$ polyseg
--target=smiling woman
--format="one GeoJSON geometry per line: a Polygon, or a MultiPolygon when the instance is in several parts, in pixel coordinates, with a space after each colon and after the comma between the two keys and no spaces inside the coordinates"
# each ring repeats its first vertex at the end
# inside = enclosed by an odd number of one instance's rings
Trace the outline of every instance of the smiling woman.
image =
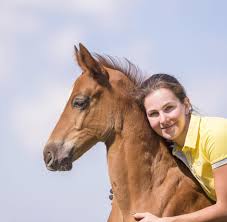
{"type": "Polygon", "coordinates": [[[226,177],[227,169],[227,151],[226,147],[227,141],[227,120],[222,118],[206,117],[202,117],[193,115],[190,101],[187,96],[183,87],[175,77],[165,74],[157,74],[152,76],[143,83],[140,98],[144,105],[150,125],[156,133],[165,139],[172,142],[173,148],[172,153],[181,160],[190,170],[210,199],[216,202],[214,205],[192,213],[174,217],[159,218],[151,213],[138,213],[134,215],[136,220],[150,222],[174,222],[183,221],[187,222],[196,221],[198,222],[213,221],[223,222],[227,220],[227,181],[226,177]]]}

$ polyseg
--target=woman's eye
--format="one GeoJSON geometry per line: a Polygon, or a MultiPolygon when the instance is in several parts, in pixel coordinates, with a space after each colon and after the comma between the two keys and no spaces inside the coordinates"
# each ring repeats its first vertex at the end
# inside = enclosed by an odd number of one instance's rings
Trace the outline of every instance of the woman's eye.
{"type": "Polygon", "coordinates": [[[169,112],[173,110],[174,108],[174,106],[167,106],[165,109],[166,112],[169,112]]]}
{"type": "Polygon", "coordinates": [[[158,112],[150,112],[152,113],[148,113],[148,117],[157,117],[159,115],[158,112]]]}
{"type": "Polygon", "coordinates": [[[83,98],[79,97],[77,97],[73,100],[72,105],[74,108],[77,108],[81,110],[86,109],[89,104],[89,97],[81,97],[83,98]]]}

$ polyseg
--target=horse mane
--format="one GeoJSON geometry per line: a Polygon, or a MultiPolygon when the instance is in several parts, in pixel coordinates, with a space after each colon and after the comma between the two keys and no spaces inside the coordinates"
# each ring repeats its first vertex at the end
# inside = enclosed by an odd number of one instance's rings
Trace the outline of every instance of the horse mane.
{"type": "Polygon", "coordinates": [[[117,57],[115,57],[107,55],[102,55],[95,53],[94,55],[96,60],[102,65],[108,68],[117,70],[121,72],[130,80],[131,80],[134,85],[136,89],[140,88],[140,87],[142,83],[145,79],[145,77],[141,70],[138,66],[134,64],[126,58],[120,59],[117,57]]]}

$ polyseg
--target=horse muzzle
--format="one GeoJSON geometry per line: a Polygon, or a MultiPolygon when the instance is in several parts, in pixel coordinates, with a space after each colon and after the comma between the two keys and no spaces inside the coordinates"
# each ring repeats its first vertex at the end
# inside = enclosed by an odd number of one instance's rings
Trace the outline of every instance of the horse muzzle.
{"type": "Polygon", "coordinates": [[[67,145],[67,146],[62,143],[57,143],[51,142],[53,143],[49,143],[45,146],[43,154],[44,158],[44,161],[48,170],[53,171],[68,171],[72,169],[73,155],[73,146],[71,145],[72,146],[67,145]]]}

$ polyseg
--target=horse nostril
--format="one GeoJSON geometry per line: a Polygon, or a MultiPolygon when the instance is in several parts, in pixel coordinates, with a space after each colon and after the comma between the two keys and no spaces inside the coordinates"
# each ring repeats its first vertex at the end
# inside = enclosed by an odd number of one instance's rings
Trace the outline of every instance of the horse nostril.
{"type": "Polygon", "coordinates": [[[45,161],[47,166],[51,166],[53,164],[54,160],[54,156],[52,152],[48,151],[46,155],[45,161]]]}

